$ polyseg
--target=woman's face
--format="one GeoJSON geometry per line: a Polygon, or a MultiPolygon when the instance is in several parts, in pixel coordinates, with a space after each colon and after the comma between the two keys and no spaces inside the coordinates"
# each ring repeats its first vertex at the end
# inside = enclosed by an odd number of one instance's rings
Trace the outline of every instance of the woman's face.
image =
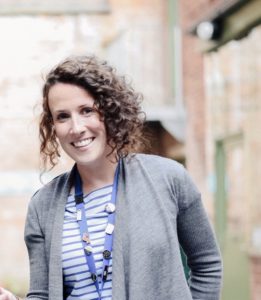
{"type": "Polygon", "coordinates": [[[60,144],[65,152],[79,165],[93,166],[95,167],[99,165],[107,159],[106,155],[110,152],[111,148],[107,144],[106,132],[104,123],[94,106],[94,99],[87,91],[82,88],[72,84],[58,83],[51,87],[48,96],[48,103],[52,115],[55,132],[60,144]]]}

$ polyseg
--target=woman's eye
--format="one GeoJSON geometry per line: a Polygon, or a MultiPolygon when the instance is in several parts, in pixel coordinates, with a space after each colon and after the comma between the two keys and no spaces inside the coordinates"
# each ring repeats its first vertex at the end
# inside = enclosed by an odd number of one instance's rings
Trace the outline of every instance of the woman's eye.
{"type": "Polygon", "coordinates": [[[94,111],[95,113],[95,109],[90,107],[85,107],[84,109],[83,107],[82,113],[85,115],[91,115],[94,111]]]}
{"type": "Polygon", "coordinates": [[[66,119],[70,117],[69,116],[67,113],[61,113],[57,115],[56,120],[61,121],[66,119]]]}

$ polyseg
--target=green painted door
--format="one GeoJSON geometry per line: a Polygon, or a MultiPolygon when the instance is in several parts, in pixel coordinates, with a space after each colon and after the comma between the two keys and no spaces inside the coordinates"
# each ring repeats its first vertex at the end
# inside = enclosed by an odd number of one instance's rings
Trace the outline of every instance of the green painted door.
{"type": "Polygon", "coordinates": [[[249,270],[247,254],[247,220],[246,222],[247,201],[244,197],[244,164],[242,138],[243,137],[239,135],[220,140],[216,144],[216,201],[215,213],[216,211],[215,225],[222,252],[224,267],[224,278],[223,285],[222,300],[250,300],[249,275],[249,270]]]}

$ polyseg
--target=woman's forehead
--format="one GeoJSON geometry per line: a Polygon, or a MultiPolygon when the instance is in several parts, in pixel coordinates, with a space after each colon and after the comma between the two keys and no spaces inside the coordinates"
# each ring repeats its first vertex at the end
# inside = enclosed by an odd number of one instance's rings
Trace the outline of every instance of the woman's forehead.
{"type": "Polygon", "coordinates": [[[60,110],[66,108],[66,107],[71,108],[75,106],[86,106],[84,105],[93,106],[94,104],[94,99],[90,93],[83,88],[73,84],[63,83],[57,83],[51,87],[48,94],[48,102],[50,109],[60,110]]]}

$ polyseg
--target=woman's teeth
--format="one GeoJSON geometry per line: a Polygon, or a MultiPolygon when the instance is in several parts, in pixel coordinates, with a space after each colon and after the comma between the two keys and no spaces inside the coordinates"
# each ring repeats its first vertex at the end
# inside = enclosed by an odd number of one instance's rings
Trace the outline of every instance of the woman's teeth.
{"type": "Polygon", "coordinates": [[[93,140],[93,138],[87,138],[89,139],[85,139],[77,142],[71,143],[76,147],[81,147],[88,146],[93,140]]]}

